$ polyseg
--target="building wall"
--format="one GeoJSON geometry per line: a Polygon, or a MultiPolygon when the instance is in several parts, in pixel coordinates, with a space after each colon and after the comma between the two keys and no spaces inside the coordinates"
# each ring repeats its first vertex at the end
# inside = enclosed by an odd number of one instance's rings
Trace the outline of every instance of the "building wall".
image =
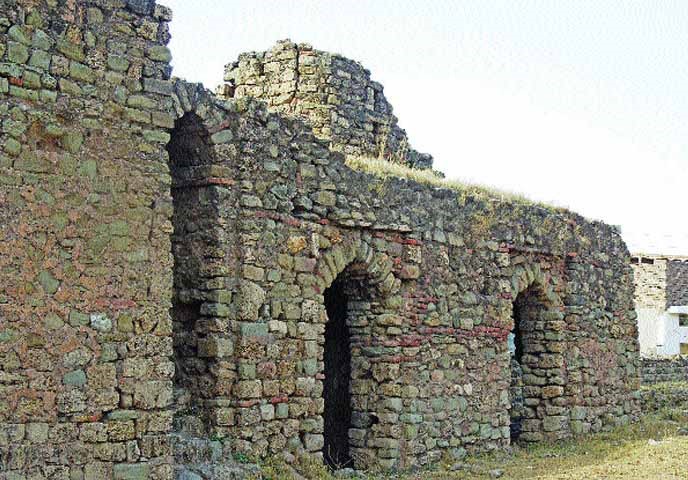
{"type": "Polygon", "coordinates": [[[145,0],[43,3],[2,0],[0,31],[0,108],[2,112],[0,210],[0,473],[40,478],[169,479],[175,470],[228,479],[234,452],[259,457],[286,451],[322,456],[325,307],[323,293],[338,276],[348,283],[352,348],[352,425],[350,441],[359,465],[406,468],[509,444],[510,360],[507,338],[514,326],[512,306],[519,293],[533,293],[521,334],[528,341],[523,361],[524,403],[523,440],[552,440],[630,421],[639,415],[634,393],[639,383],[639,359],[628,250],[615,229],[566,211],[425,186],[407,180],[379,178],[349,169],[327,141],[315,137],[310,124],[246,97],[221,101],[198,86],[169,80],[168,10],[145,0]]]}
{"type": "Polygon", "coordinates": [[[665,356],[678,355],[681,351],[681,345],[688,343],[688,327],[679,326],[679,314],[684,312],[684,302],[688,301],[688,265],[684,259],[655,255],[643,255],[635,254],[632,259],[634,275],[636,312],[638,316],[639,339],[641,354],[645,356],[665,356]]]}
{"type": "Polygon", "coordinates": [[[634,273],[635,295],[636,306],[641,309],[653,310],[658,312],[662,312],[666,309],[667,295],[667,259],[663,257],[638,255],[634,256],[632,264],[634,273]]]}
{"type": "Polygon", "coordinates": [[[41,2],[25,0],[0,0],[0,336],[0,478],[170,478],[172,470],[168,436],[172,420],[172,326],[169,315],[172,285],[170,178],[165,148],[174,119],[170,99],[168,33],[169,10],[149,2],[132,2],[128,9],[122,1],[41,2]]]}
{"type": "Polygon", "coordinates": [[[636,308],[640,350],[641,355],[646,357],[658,355],[664,344],[665,332],[665,325],[664,312],[660,310],[636,308]]]}
{"type": "Polygon", "coordinates": [[[688,259],[672,259],[668,262],[667,269],[667,296],[666,307],[669,308],[673,306],[688,306],[688,259]]]}

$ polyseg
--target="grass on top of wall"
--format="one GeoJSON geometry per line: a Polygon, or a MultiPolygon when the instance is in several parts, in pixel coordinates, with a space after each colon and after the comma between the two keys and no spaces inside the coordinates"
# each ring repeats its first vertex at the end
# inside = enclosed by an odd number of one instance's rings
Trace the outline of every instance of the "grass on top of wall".
{"type": "Polygon", "coordinates": [[[416,169],[397,162],[391,161],[381,158],[349,155],[346,159],[346,165],[355,170],[371,174],[383,179],[392,178],[400,178],[414,181],[424,185],[452,190],[458,193],[461,201],[470,196],[484,200],[493,200],[530,206],[537,206],[553,212],[564,212],[568,209],[541,202],[533,201],[520,194],[501,190],[487,186],[469,183],[453,179],[447,179],[431,169],[416,169]]]}

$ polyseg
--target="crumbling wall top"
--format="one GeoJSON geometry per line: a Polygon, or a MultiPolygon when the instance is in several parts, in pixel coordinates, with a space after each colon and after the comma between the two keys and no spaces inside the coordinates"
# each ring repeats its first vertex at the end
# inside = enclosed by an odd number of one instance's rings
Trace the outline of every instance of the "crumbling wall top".
{"type": "Polygon", "coordinates": [[[297,44],[289,40],[282,40],[268,51],[243,53],[236,61],[226,65],[225,78],[227,84],[222,87],[221,95],[238,98],[249,96],[264,100],[272,111],[303,117],[309,122],[316,136],[329,141],[332,148],[348,155],[382,158],[420,168],[431,168],[432,156],[418,152],[411,148],[405,131],[399,127],[391,105],[385,97],[380,83],[371,80],[370,72],[359,63],[339,55],[316,50],[307,44],[297,44]]]}

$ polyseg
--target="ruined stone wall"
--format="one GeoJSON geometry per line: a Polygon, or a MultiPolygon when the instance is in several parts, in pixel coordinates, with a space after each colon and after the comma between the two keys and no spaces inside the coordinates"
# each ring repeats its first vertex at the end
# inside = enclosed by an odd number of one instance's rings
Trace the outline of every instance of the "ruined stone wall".
{"type": "Polygon", "coordinates": [[[271,50],[257,53],[253,52],[242,54],[237,61],[226,65],[225,79],[228,83],[221,89],[227,97],[241,98],[247,96],[264,100],[271,111],[297,116],[307,120],[317,137],[328,140],[332,148],[348,155],[360,155],[370,157],[382,156],[391,160],[419,168],[431,168],[432,156],[417,152],[411,148],[405,131],[399,127],[391,105],[385,98],[382,85],[371,80],[369,71],[359,63],[335,54],[316,50],[306,44],[298,44],[286,40],[277,43],[271,50]]]}
{"type": "Polygon", "coordinates": [[[642,372],[641,376],[643,384],[652,384],[666,382],[688,382],[688,357],[661,358],[644,358],[642,361],[642,372]]]}
{"type": "Polygon", "coordinates": [[[632,259],[632,264],[634,271],[635,285],[636,291],[635,295],[638,308],[650,309],[663,311],[673,306],[688,305],[688,262],[685,258],[660,255],[647,255],[635,254],[632,259]]]}
{"type": "Polygon", "coordinates": [[[230,478],[233,453],[258,457],[285,452],[322,456],[325,442],[325,330],[329,320],[325,292],[337,287],[345,302],[351,359],[349,451],[356,465],[404,468],[510,444],[510,355],[506,339],[514,327],[513,303],[525,294],[527,309],[518,322],[523,349],[523,441],[552,440],[632,420],[638,413],[635,398],[640,369],[628,252],[616,230],[568,212],[425,186],[401,179],[384,179],[353,171],[300,118],[269,111],[261,101],[242,97],[223,102],[196,85],[169,81],[168,10],[147,0],[52,2],[1,0],[0,22],[0,107],[2,122],[0,165],[0,474],[41,478],[169,479],[174,469],[208,478],[230,478]]]}
{"type": "Polygon", "coordinates": [[[0,478],[73,478],[96,479],[171,478],[168,435],[172,419],[172,328],[169,312],[172,289],[172,261],[170,241],[172,207],[165,147],[174,119],[169,93],[170,53],[167,49],[169,10],[149,2],[100,1],[51,1],[1,0],[0,5],[0,333],[0,478]]]}
{"type": "Polygon", "coordinates": [[[672,306],[681,306],[688,305],[688,260],[684,259],[670,259],[667,265],[666,309],[672,306]]]}
{"type": "Polygon", "coordinates": [[[667,257],[657,256],[638,255],[633,257],[632,265],[634,273],[635,295],[636,306],[640,309],[649,309],[659,311],[664,311],[666,307],[667,297],[666,291],[667,287],[667,257]]]}
{"type": "Polygon", "coordinates": [[[225,232],[238,232],[238,240],[233,246],[239,265],[225,301],[214,306],[232,330],[231,360],[236,363],[236,376],[230,397],[209,405],[218,420],[208,430],[226,439],[234,451],[261,456],[289,451],[325,455],[325,331],[328,322],[326,293],[336,282],[344,283],[351,348],[351,424],[348,449],[357,467],[376,466],[402,468],[431,463],[447,454],[459,457],[470,451],[501,447],[510,444],[510,356],[506,338],[514,327],[513,304],[519,293],[532,292],[527,321],[522,322],[525,419],[521,440],[552,440],[631,420],[638,413],[634,395],[639,383],[639,357],[628,252],[617,232],[602,224],[589,222],[575,214],[429,187],[401,179],[382,179],[347,168],[341,155],[332,152],[296,120],[268,113],[258,101],[236,101],[202,108],[215,155],[211,159],[228,176],[213,179],[238,193],[237,223],[227,223],[225,232]],[[219,126],[229,131],[213,135],[219,126]]]}

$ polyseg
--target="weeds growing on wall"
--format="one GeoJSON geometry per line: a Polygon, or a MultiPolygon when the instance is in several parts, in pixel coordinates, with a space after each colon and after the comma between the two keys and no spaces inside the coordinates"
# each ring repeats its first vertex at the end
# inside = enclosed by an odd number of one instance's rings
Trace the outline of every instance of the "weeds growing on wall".
{"type": "Polygon", "coordinates": [[[567,209],[544,203],[533,201],[520,194],[503,191],[485,186],[467,183],[457,180],[446,179],[436,172],[428,169],[415,169],[398,162],[377,156],[377,158],[361,156],[346,156],[346,164],[352,169],[369,173],[382,178],[401,178],[438,188],[450,189],[458,193],[460,201],[465,201],[466,197],[471,197],[483,200],[500,201],[540,207],[553,212],[563,212],[567,209]]]}

